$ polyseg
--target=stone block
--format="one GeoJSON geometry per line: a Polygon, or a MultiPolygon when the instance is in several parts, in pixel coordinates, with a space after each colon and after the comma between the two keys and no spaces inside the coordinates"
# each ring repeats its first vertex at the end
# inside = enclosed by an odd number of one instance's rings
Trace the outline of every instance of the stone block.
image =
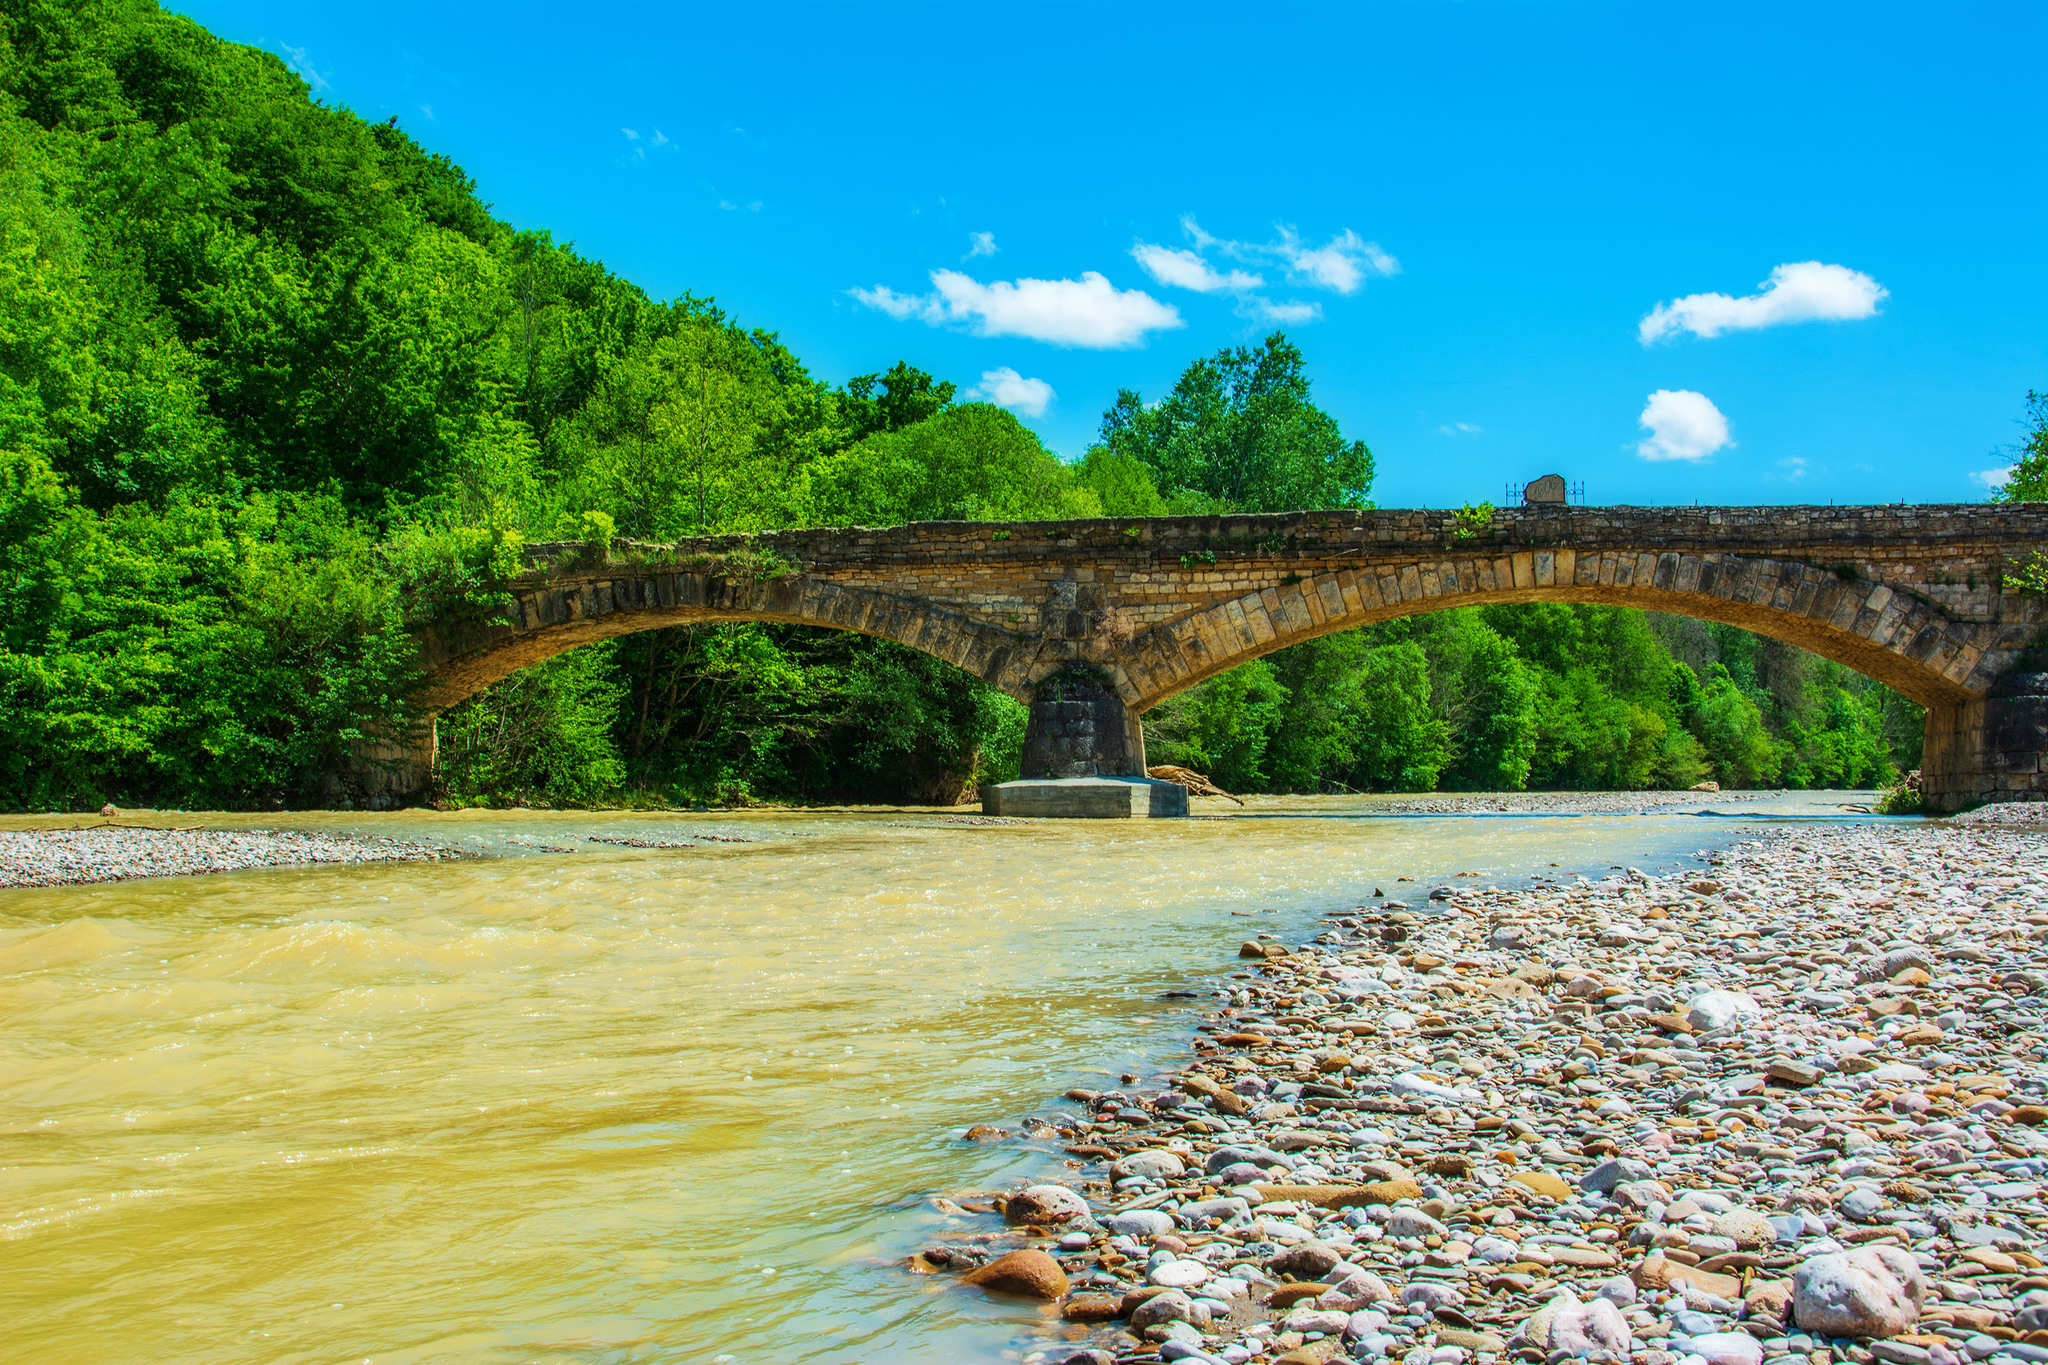
{"type": "Polygon", "coordinates": [[[1088,778],[1026,779],[983,787],[982,810],[985,815],[1030,818],[1120,819],[1177,817],[1188,815],[1187,790],[1177,784],[1145,778],[1088,778]]]}

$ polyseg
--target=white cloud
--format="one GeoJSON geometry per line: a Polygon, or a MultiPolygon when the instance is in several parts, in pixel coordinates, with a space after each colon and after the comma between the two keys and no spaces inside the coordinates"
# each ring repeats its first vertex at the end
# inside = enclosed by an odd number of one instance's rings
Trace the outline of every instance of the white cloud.
{"type": "Polygon", "coordinates": [[[1778,265],[1754,294],[1738,298],[1719,293],[1689,295],[1657,306],[1639,323],[1639,337],[1644,345],[1685,330],[1706,339],[1728,331],[1753,329],[1812,320],[1854,320],[1872,316],[1889,292],[1867,274],[1839,265],[1808,261],[1778,265]]]}
{"type": "Polygon", "coordinates": [[[1203,293],[1222,292],[1244,292],[1262,287],[1265,281],[1258,275],[1232,269],[1228,274],[1220,273],[1196,252],[1140,242],[1130,253],[1158,283],[1203,293]]]}
{"type": "Polygon", "coordinates": [[[1221,239],[1203,230],[1192,215],[1182,217],[1181,226],[1193,249],[1170,247],[1141,241],[1132,248],[1132,256],[1160,284],[1201,293],[1228,293],[1237,297],[1239,315],[1266,323],[1299,324],[1321,317],[1321,305],[1311,302],[1270,300],[1257,292],[1267,285],[1264,276],[1252,270],[1219,270],[1206,253],[1212,253],[1252,265],[1271,263],[1283,267],[1291,280],[1344,295],[1355,293],[1369,276],[1397,274],[1401,266],[1390,254],[1347,229],[1316,248],[1304,244],[1294,227],[1279,226],[1277,241],[1258,243],[1221,239]]]}
{"type": "Polygon", "coordinates": [[[1139,290],[1118,290],[1099,272],[1087,271],[1078,279],[1023,279],[983,283],[961,272],[941,269],[930,273],[935,292],[925,296],[904,295],[883,286],[849,291],[857,300],[899,319],[917,318],[931,324],[962,323],[983,337],[1017,336],[1064,346],[1107,350],[1141,345],[1149,332],[1185,326],[1177,310],[1139,290]]]}
{"type": "Polygon", "coordinates": [[[1440,425],[1438,429],[1440,433],[1450,436],[1468,437],[1482,434],[1484,429],[1478,424],[1460,421],[1440,425]]]}
{"type": "Polygon", "coordinates": [[[657,147],[670,145],[671,140],[666,137],[659,128],[655,128],[653,136],[653,145],[657,147]]]}
{"type": "Polygon", "coordinates": [[[1974,482],[1993,492],[1997,492],[2004,487],[2014,473],[2014,466],[2003,467],[1976,471],[1972,472],[1969,477],[1974,482]]]}
{"type": "Polygon", "coordinates": [[[995,255],[999,250],[992,232],[978,231],[970,234],[971,248],[964,259],[995,255]]]}
{"type": "Polygon", "coordinates": [[[621,132],[628,140],[637,141],[640,139],[640,134],[634,129],[627,127],[622,127],[621,132]]]}
{"type": "Polygon", "coordinates": [[[1368,275],[1392,276],[1400,271],[1399,262],[1375,243],[1365,241],[1348,228],[1322,247],[1310,248],[1303,245],[1294,229],[1283,226],[1278,250],[1295,276],[1344,295],[1350,295],[1360,288],[1368,275]]]}
{"type": "Polygon", "coordinates": [[[430,104],[422,104],[418,106],[423,115],[430,121],[435,121],[436,117],[433,108],[430,104]]]}
{"type": "Polygon", "coordinates": [[[861,303],[903,321],[915,316],[936,324],[943,319],[943,312],[938,308],[936,299],[930,296],[914,296],[899,293],[886,286],[879,285],[871,290],[856,288],[848,292],[861,303]]]}
{"type": "Polygon", "coordinates": [[[756,199],[743,204],[722,198],[718,202],[718,207],[724,211],[745,211],[759,213],[764,207],[763,201],[756,199]]]}
{"type": "Polygon", "coordinates": [[[1240,314],[1266,323],[1289,325],[1303,324],[1319,319],[1322,315],[1321,304],[1314,302],[1268,300],[1262,297],[1246,298],[1238,310],[1240,314]]]}
{"type": "Polygon", "coordinates": [[[1727,419],[1706,396],[1695,391],[1659,389],[1651,394],[1638,422],[1651,433],[1636,446],[1640,457],[1654,461],[1701,459],[1731,444],[1727,419]]]}
{"type": "Polygon", "coordinates": [[[1805,477],[1808,471],[1808,461],[1802,456],[1791,456],[1779,460],[1777,464],[1779,468],[1785,471],[1780,477],[1789,482],[1797,481],[1805,477]]]}
{"type": "Polygon", "coordinates": [[[1034,418],[1043,416],[1048,405],[1056,396],[1050,384],[1042,379],[1025,377],[1011,367],[1000,367],[982,373],[980,384],[967,391],[966,397],[979,398],[1034,418]]]}
{"type": "Polygon", "coordinates": [[[309,57],[307,48],[295,47],[279,42],[279,50],[287,58],[287,65],[316,93],[328,88],[328,82],[314,67],[309,57]]]}

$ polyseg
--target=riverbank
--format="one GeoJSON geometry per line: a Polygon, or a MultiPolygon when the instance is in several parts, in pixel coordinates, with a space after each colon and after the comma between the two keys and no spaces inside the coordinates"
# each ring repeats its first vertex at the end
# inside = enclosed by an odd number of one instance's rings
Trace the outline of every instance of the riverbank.
{"type": "Polygon", "coordinates": [[[1500,813],[1525,814],[1636,814],[1676,807],[1696,808],[1771,801],[1788,795],[1782,790],[1736,791],[1544,791],[1391,797],[1378,806],[1391,812],[1429,814],[1500,813]]]}
{"type": "Polygon", "coordinates": [[[1527,890],[1442,886],[1407,905],[1381,895],[1292,949],[1259,935],[1197,1034],[1188,1064],[1122,1090],[1068,1092],[1077,1108],[1009,1136],[1066,1153],[1072,1176],[991,1197],[934,1200],[957,1228],[913,1257],[912,1268],[1059,1305],[1030,1365],[1152,1360],[1453,1365],[1476,1358],[1588,1358],[1644,1365],[1950,1365],[2048,1362],[2048,1061],[2048,840],[2008,828],[1865,826],[1779,833],[1735,846],[1696,874],[1579,879],[1527,890]]]}
{"type": "Polygon", "coordinates": [[[211,829],[200,826],[166,828],[105,824],[64,829],[0,830],[0,887],[48,887],[314,864],[356,864],[439,861],[470,856],[459,849],[405,840],[337,832],[249,829],[211,829]]]}

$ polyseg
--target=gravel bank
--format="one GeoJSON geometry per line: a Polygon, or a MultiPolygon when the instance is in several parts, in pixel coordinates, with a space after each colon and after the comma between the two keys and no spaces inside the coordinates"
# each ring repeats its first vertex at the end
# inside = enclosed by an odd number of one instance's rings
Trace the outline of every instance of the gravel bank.
{"type": "Polygon", "coordinates": [[[374,836],[284,830],[167,830],[107,826],[60,830],[0,831],[0,887],[47,887],[307,864],[439,861],[467,856],[460,850],[374,836]]]}
{"type": "Polygon", "coordinates": [[[1689,791],[1476,793],[1469,795],[1409,798],[1386,803],[1380,808],[1403,813],[1457,814],[1468,813],[1563,813],[1633,814],[1673,807],[1696,809],[1770,800],[1786,795],[1783,791],[1704,792],[1689,791]]]}
{"type": "Polygon", "coordinates": [[[1294,948],[1250,941],[1181,1068],[1118,1092],[1069,1091],[1072,1109],[968,1137],[1064,1150],[1075,1173],[1061,1182],[933,1201],[958,1229],[913,1257],[910,1269],[1058,1305],[1025,1365],[1164,1360],[1312,1365],[1580,1359],[1640,1365],[2037,1365],[2048,1360],[2048,1060],[2048,839],[2011,829],[1809,828],[1739,845],[1699,872],[1659,878],[1636,872],[1527,890],[1443,886],[1410,906],[1375,899],[1294,948]]]}

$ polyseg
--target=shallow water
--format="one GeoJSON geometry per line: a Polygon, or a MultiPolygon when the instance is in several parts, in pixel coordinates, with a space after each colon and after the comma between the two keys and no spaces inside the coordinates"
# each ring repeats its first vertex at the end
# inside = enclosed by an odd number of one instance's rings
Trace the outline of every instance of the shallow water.
{"type": "Polygon", "coordinates": [[[1234,969],[1236,945],[1256,930],[1284,934],[1382,889],[1409,897],[1460,871],[1500,884],[1627,864],[1654,870],[1751,832],[1767,813],[1830,812],[1840,793],[1721,808],[1734,815],[1371,817],[1372,801],[1255,801],[1246,818],[976,826],[932,814],[211,816],[217,823],[317,826],[459,842],[495,856],[456,863],[293,869],[0,893],[0,1313],[12,1362],[483,1362],[949,1362],[1002,1358],[1037,1315],[892,1268],[938,1220],[924,1193],[997,1184],[1055,1158],[957,1141],[966,1125],[1048,1107],[1062,1090],[1177,1056],[1190,1000],[1160,998],[1234,969]],[[587,836],[674,840],[694,831],[752,840],[678,849],[621,848],[587,836]]]}

